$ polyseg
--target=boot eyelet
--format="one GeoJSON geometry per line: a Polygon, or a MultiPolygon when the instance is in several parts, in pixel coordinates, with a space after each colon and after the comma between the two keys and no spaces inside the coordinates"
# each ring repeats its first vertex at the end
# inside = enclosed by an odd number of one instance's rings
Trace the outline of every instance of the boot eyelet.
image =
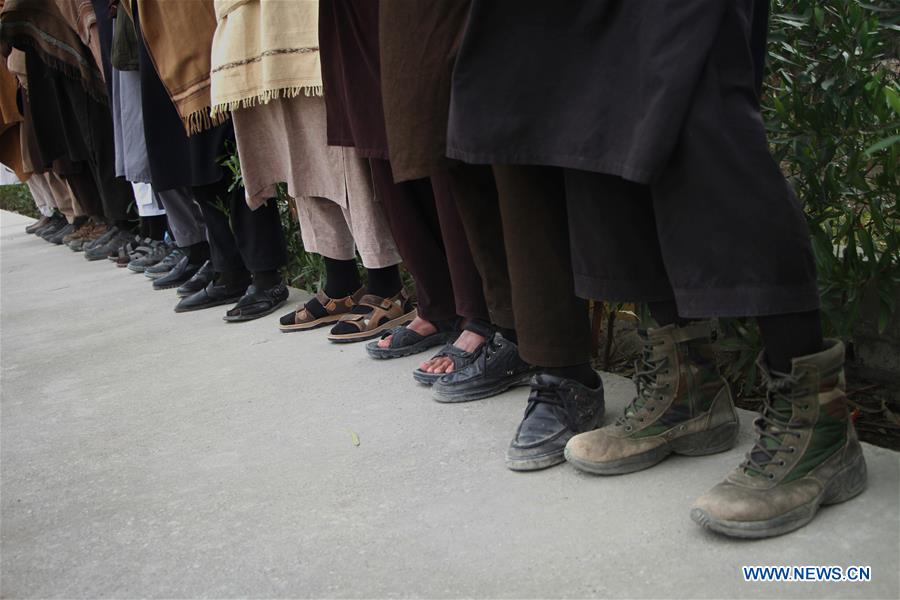
{"type": "Polygon", "coordinates": [[[789,447],[788,450],[789,453],[792,454],[796,452],[796,448],[794,447],[789,447]]]}
{"type": "Polygon", "coordinates": [[[626,425],[624,429],[627,432],[629,432],[633,430],[633,427],[630,425],[626,425]]]}
{"type": "Polygon", "coordinates": [[[767,476],[768,479],[770,480],[774,480],[775,476],[773,473],[769,473],[767,476]]]}
{"type": "Polygon", "coordinates": [[[784,460],[780,460],[782,461],[779,461],[778,465],[782,467],[786,464],[784,460]]]}

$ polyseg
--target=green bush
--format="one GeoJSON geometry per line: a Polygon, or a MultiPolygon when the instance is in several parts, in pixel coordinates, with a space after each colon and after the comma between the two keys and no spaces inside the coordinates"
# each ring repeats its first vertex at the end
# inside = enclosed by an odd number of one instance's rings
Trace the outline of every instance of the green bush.
{"type": "MultiPolygon", "coordinates": [[[[900,212],[897,201],[900,154],[900,95],[898,49],[900,8],[896,2],[865,3],[857,1],[775,0],[772,5],[766,82],[762,102],[772,152],[795,189],[807,215],[818,269],[826,334],[851,340],[864,294],[875,293],[879,299],[878,323],[882,331],[895,313],[900,284],[900,212]]],[[[756,381],[753,361],[762,343],[752,323],[733,319],[724,324],[732,337],[724,346],[735,353],[729,368],[731,377],[749,391],[756,381]]]]}
{"type": "Polygon", "coordinates": [[[0,209],[14,212],[37,219],[41,216],[34,203],[34,201],[27,186],[22,184],[13,184],[0,186],[0,209]]]}

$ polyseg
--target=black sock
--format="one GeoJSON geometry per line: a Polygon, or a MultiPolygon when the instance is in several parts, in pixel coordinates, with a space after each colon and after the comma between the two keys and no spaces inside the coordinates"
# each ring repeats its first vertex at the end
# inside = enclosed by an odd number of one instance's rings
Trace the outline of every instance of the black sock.
{"type": "Polygon", "coordinates": [[[135,225],[135,222],[130,220],[115,220],[114,225],[119,229],[127,232],[132,230],[135,225]]]}
{"type": "Polygon", "coordinates": [[[820,311],[816,310],[807,312],[758,317],[757,321],[763,338],[768,365],[772,370],[784,373],[791,373],[791,359],[820,352],[824,347],[820,311]]]}
{"type": "Polygon", "coordinates": [[[518,340],[517,335],[515,329],[498,328],[499,333],[506,339],[514,343],[514,344],[518,344],[518,340]]]}
{"type": "Polygon", "coordinates": [[[324,291],[327,296],[331,298],[342,298],[351,295],[357,291],[361,285],[357,265],[355,259],[345,260],[339,260],[326,257],[323,257],[326,270],[326,282],[324,287],[324,291]]]}
{"type": "Polygon", "coordinates": [[[280,273],[277,269],[275,270],[257,271],[252,273],[253,283],[259,290],[266,290],[274,287],[282,281],[280,273]]]}
{"type": "Polygon", "coordinates": [[[218,272],[216,273],[215,282],[218,285],[225,285],[230,291],[239,288],[245,289],[250,283],[250,275],[248,271],[244,270],[233,270],[235,271],[218,272]]]}
{"type": "Polygon", "coordinates": [[[599,378],[595,370],[591,367],[589,363],[563,367],[548,367],[542,368],[542,371],[550,375],[568,379],[574,380],[590,388],[596,388],[599,384],[599,378]]]}
{"type": "Polygon", "coordinates": [[[141,236],[149,238],[152,240],[163,241],[168,225],[166,215],[159,215],[157,216],[145,217],[141,219],[142,225],[146,222],[147,230],[147,234],[141,236]]]}
{"type": "Polygon", "coordinates": [[[210,250],[208,242],[203,241],[192,245],[182,249],[188,257],[189,264],[194,265],[201,265],[210,258],[210,250]]]}
{"type": "Polygon", "coordinates": [[[367,293],[375,295],[384,298],[389,298],[399,293],[402,288],[402,282],[398,265],[388,267],[367,270],[368,276],[367,293]]]}
{"type": "Polygon", "coordinates": [[[85,216],[78,216],[80,217],[75,217],[73,222],[73,226],[77,229],[81,227],[88,221],[89,217],[85,216]]]}
{"type": "Polygon", "coordinates": [[[663,301],[649,302],[648,305],[651,315],[660,327],[664,327],[668,325],[675,324],[681,326],[688,324],[691,320],[680,317],[678,314],[677,306],[674,300],[663,301]]]}

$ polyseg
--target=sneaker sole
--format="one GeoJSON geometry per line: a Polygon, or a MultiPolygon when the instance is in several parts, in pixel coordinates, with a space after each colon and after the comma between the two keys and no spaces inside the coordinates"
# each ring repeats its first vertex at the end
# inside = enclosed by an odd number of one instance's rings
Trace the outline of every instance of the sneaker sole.
{"type": "Polygon", "coordinates": [[[640,454],[602,463],[585,460],[573,455],[567,446],[565,450],[565,459],[579,470],[596,475],[618,475],[636,472],[655,466],[673,453],[688,456],[702,456],[720,453],[734,448],[739,432],[739,424],[735,422],[721,425],[711,430],[687,435],[640,454]]]}
{"type": "Polygon", "coordinates": [[[565,462],[563,451],[555,452],[554,453],[527,459],[514,459],[507,456],[505,461],[506,467],[510,470],[520,472],[536,471],[546,469],[565,462]]]}
{"type": "Polygon", "coordinates": [[[867,468],[861,452],[852,462],[839,472],[828,482],[820,495],[808,503],[777,517],[765,520],[742,522],[716,519],[702,509],[693,508],[690,513],[691,519],[702,527],[727,536],[746,539],[758,539],[778,536],[797,530],[812,521],[821,506],[841,503],[856,497],[865,490],[867,479],[867,468]]]}
{"type": "Polygon", "coordinates": [[[443,403],[460,403],[474,401],[487,398],[501,394],[514,387],[528,385],[534,372],[529,372],[524,374],[495,382],[489,385],[458,390],[449,389],[445,391],[444,387],[432,387],[432,397],[436,402],[443,403]]]}

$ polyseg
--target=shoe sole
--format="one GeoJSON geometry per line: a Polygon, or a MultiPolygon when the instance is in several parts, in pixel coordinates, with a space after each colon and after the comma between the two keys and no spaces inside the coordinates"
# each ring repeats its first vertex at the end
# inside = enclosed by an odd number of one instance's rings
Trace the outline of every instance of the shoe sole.
{"type": "Polygon", "coordinates": [[[221,300],[195,307],[178,309],[177,305],[173,312],[180,313],[193,312],[224,305],[236,303],[243,296],[241,295],[221,300]]]}
{"type": "Polygon", "coordinates": [[[371,331],[339,335],[329,334],[328,339],[335,343],[350,343],[369,340],[379,336],[384,332],[392,328],[410,323],[416,315],[416,311],[414,310],[406,314],[382,325],[371,331]]]}
{"type": "Polygon", "coordinates": [[[655,466],[673,453],[688,456],[702,456],[720,453],[731,449],[736,444],[739,432],[739,422],[724,424],[710,430],[687,435],[640,454],[602,463],[585,460],[573,455],[567,446],[565,450],[565,459],[579,470],[598,475],[618,475],[636,472],[655,466]]]}
{"type": "Polygon", "coordinates": [[[487,398],[501,394],[514,387],[528,385],[534,372],[529,372],[524,374],[498,381],[489,385],[460,390],[454,390],[451,388],[446,390],[442,387],[432,387],[432,397],[436,402],[443,403],[460,403],[474,401],[487,398]]]}
{"type": "MultiPolygon", "coordinates": [[[[181,287],[185,282],[174,283],[162,285],[156,285],[155,280],[152,286],[154,290],[158,291],[176,288],[181,287]]],[[[184,298],[189,296],[194,293],[189,293],[191,294],[178,295],[178,297],[184,298]]]]}
{"type": "Polygon", "coordinates": [[[520,472],[536,471],[549,468],[565,462],[565,458],[562,450],[551,454],[525,459],[514,459],[507,456],[505,461],[506,467],[510,470],[520,472]]]}
{"type": "Polygon", "coordinates": [[[144,273],[146,267],[134,267],[130,265],[127,265],[127,268],[131,271],[132,271],[136,273],[144,273]]]}
{"type": "Polygon", "coordinates": [[[746,539],[758,539],[778,536],[797,530],[812,521],[820,507],[845,502],[861,494],[866,489],[867,475],[867,467],[861,452],[853,461],[835,475],[826,485],[822,492],[813,500],[789,512],[767,520],[743,522],[715,519],[702,509],[693,508],[690,513],[691,519],[702,527],[727,536],[746,539]]]}
{"type": "Polygon", "coordinates": [[[409,346],[401,348],[377,348],[377,342],[367,345],[366,348],[368,354],[371,358],[379,360],[386,360],[405,357],[419,354],[435,347],[443,346],[454,339],[454,335],[458,336],[458,332],[444,332],[433,334],[409,346]]]}
{"type": "Polygon", "coordinates": [[[223,317],[223,320],[230,323],[245,322],[255,320],[267,316],[271,314],[283,306],[287,302],[288,298],[285,299],[261,313],[246,316],[242,315],[231,317],[227,315],[223,317]]]}
{"type": "Polygon", "coordinates": [[[145,277],[146,277],[152,280],[159,279],[169,274],[171,271],[161,272],[148,272],[146,269],[143,273],[145,277]]]}
{"type": "Polygon", "coordinates": [[[331,315],[314,320],[307,323],[290,325],[279,325],[280,331],[287,333],[299,331],[306,331],[318,328],[337,322],[343,314],[339,315],[331,315]]]}

